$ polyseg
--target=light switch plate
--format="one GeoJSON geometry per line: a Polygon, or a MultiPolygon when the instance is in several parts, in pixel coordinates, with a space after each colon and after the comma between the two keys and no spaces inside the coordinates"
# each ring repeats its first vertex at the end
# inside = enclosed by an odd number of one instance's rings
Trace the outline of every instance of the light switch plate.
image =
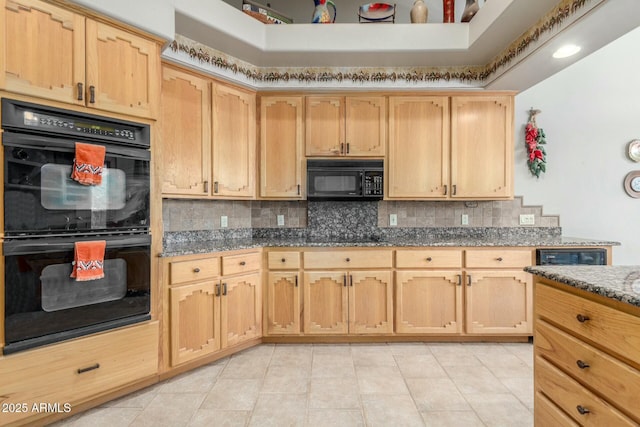
{"type": "Polygon", "coordinates": [[[284,226],[285,224],[285,220],[284,215],[280,214],[281,215],[277,215],[277,225],[280,226],[284,226]]]}
{"type": "Polygon", "coordinates": [[[225,228],[228,227],[228,216],[221,216],[220,219],[220,224],[221,228],[225,228]]]}
{"type": "Polygon", "coordinates": [[[389,222],[390,226],[397,226],[397,214],[390,214],[389,217],[389,222]]]}
{"type": "Polygon", "coordinates": [[[461,224],[464,225],[469,225],[469,218],[468,214],[462,214],[461,217],[461,224]]]}
{"type": "Polygon", "coordinates": [[[533,214],[521,214],[519,217],[519,224],[522,225],[534,225],[535,223],[535,215],[533,214]]]}

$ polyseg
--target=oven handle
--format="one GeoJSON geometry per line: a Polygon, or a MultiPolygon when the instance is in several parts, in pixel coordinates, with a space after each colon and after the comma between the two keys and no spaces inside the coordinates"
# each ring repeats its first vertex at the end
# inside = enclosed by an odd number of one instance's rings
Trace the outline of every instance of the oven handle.
{"type": "MultiPolygon", "coordinates": [[[[26,148],[38,148],[49,151],[67,152],[71,153],[75,151],[75,141],[62,138],[55,138],[25,134],[18,134],[11,132],[4,132],[2,138],[2,143],[6,146],[26,148]]],[[[106,147],[106,154],[113,155],[119,157],[146,160],[150,160],[150,152],[142,148],[135,148],[116,146],[111,144],[97,143],[106,147]]],[[[89,143],[95,143],[90,140],[89,143]]]]}
{"type": "Polygon", "coordinates": [[[150,246],[151,242],[151,235],[111,236],[103,236],[97,235],[95,236],[70,237],[46,240],[46,238],[37,239],[36,241],[32,240],[4,240],[3,247],[5,256],[23,255],[39,253],[49,253],[72,250],[76,241],[107,240],[106,248],[118,248],[142,246],[150,246]]]}

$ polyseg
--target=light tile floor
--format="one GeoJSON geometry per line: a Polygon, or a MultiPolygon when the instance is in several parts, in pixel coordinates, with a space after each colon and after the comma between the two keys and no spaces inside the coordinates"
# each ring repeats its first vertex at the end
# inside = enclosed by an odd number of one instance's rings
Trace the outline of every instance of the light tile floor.
{"type": "Polygon", "coordinates": [[[55,424],[57,426],[89,427],[152,426],[437,426],[533,426],[533,349],[531,344],[447,343],[390,343],[386,344],[288,345],[263,344],[171,379],[55,424]]]}

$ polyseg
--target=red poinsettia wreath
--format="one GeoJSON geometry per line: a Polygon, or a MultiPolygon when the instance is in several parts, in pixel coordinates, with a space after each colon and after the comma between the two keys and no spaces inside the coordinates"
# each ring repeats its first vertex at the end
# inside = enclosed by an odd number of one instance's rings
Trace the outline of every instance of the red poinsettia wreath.
{"type": "Polygon", "coordinates": [[[535,116],[541,112],[540,110],[534,110],[532,109],[529,111],[530,117],[525,129],[525,140],[528,152],[528,158],[527,162],[530,172],[538,178],[539,178],[541,172],[546,172],[546,152],[543,146],[546,142],[544,130],[537,127],[535,116]]]}

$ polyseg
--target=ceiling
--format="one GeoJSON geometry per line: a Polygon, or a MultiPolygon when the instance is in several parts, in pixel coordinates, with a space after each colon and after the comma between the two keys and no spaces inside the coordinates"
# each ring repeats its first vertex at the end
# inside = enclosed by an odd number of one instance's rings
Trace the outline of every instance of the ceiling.
{"type": "MultiPolygon", "coordinates": [[[[427,70],[446,67],[456,69],[471,67],[485,71],[481,79],[476,79],[473,86],[488,89],[524,90],[607,44],[640,25],[640,0],[487,0],[470,23],[443,24],[439,23],[415,24],[359,24],[353,23],[322,25],[307,24],[265,25],[223,1],[175,0],[175,32],[179,34],[260,69],[342,69],[352,67],[367,69],[376,68],[387,70],[427,70]],[[575,43],[583,49],[574,57],[557,60],[551,57],[552,52],[565,43],[575,43]],[[521,37],[533,29],[539,29],[538,36],[521,37]],[[561,24],[547,25],[562,14],[561,24]],[[563,7],[560,14],[554,8],[559,5],[563,7]]],[[[451,81],[448,86],[455,87],[458,83],[451,81]]]]}

